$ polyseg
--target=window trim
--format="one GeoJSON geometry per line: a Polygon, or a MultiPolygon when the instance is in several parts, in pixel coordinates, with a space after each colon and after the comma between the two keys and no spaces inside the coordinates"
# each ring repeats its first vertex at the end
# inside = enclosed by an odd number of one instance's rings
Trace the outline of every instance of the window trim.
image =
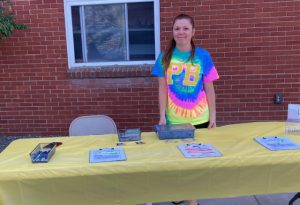
{"type": "Polygon", "coordinates": [[[79,63],[75,63],[74,41],[73,40],[73,30],[72,19],[71,6],[92,5],[106,4],[127,3],[151,2],[155,3],[154,4],[154,28],[155,50],[155,58],[157,58],[160,52],[160,17],[159,0],[64,0],[65,19],[66,39],[67,48],[68,64],[69,69],[83,67],[90,67],[109,66],[116,65],[120,66],[125,65],[135,65],[150,64],[154,64],[156,60],[138,61],[124,61],[102,62],[79,63]]]}

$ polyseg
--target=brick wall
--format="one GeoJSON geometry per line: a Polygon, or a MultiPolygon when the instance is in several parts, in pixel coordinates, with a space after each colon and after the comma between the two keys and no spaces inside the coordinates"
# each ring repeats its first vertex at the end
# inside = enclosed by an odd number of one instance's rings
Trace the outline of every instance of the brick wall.
{"type": "MultiPolygon", "coordinates": [[[[92,76],[82,71],[74,75],[68,71],[65,34],[63,0],[19,0],[14,2],[17,19],[21,22],[27,24],[30,28],[25,31],[16,31],[12,37],[0,43],[0,135],[67,135],[69,123],[77,116],[88,114],[105,114],[111,116],[116,121],[118,128],[141,127],[144,131],[149,130],[158,120],[157,84],[156,79],[146,75],[132,75],[128,78],[120,77],[116,73],[115,78],[101,78],[101,72],[93,78],[84,78],[92,76]]],[[[225,124],[252,121],[285,120],[287,103],[300,103],[300,1],[296,0],[180,0],[161,0],[161,35],[162,49],[164,48],[171,34],[172,17],[182,12],[194,15],[196,22],[196,43],[211,52],[212,57],[221,77],[216,83],[217,109],[217,119],[219,124],[225,124]],[[273,100],[275,92],[283,93],[284,103],[280,105],[274,105],[273,100]]],[[[112,72],[119,73],[121,69],[117,69],[112,72]]]]}
{"type": "Polygon", "coordinates": [[[194,16],[196,21],[196,43],[210,51],[221,78],[216,84],[217,106],[217,119],[220,124],[234,123],[248,121],[282,120],[286,119],[286,111],[288,103],[300,103],[300,11],[300,1],[294,0],[215,0],[181,1],[161,1],[161,6],[162,44],[165,45],[170,35],[172,17],[180,12],[185,12],[194,16]],[[278,92],[283,93],[284,103],[280,105],[274,105],[273,100],[274,94],[278,92]]]}

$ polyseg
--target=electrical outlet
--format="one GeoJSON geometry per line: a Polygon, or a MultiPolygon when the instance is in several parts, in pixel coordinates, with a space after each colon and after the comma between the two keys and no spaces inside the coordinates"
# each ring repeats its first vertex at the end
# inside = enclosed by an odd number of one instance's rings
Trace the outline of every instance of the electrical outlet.
{"type": "Polygon", "coordinates": [[[274,98],[274,104],[282,104],[283,102],[283,93],[275,93],[274,98]]]}

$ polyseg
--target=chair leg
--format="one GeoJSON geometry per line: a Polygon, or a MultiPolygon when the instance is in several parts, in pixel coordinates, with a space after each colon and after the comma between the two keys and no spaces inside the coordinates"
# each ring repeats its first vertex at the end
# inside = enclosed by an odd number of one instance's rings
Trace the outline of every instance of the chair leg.
{"type": "Polygon", "coordinates": [[[294,202],[299,198],[300,198],[300,192],[296,193],[294,197],[289,201],[289,205],[293,205],[294,202]]]}

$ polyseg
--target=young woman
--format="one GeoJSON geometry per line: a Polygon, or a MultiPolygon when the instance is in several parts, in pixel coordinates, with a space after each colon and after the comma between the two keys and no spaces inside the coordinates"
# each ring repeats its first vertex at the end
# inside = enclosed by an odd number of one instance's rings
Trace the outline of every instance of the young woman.
{"type": "MultiPolygon", "coordinates": [[[[199,47],[195,46],[193,39],[195,32],[194,21],[191,16],[184,14],[180,14],[174,18],[173,25],[173,37],[171,40],[166,52],[160,54],[151,73],[158,77],[159,87],[159,101],[160,117],[159,124],[177,124],[188,123],[192,124],[197,128],[212,128],[216,127],[216,116],[215,93],[213,84],[213,80],[218,80],[219,76],[210,56],[209,52],[199,47]]],[[[197,205],[197,201],[195,200],[188,201],[188,205],[197,205]]],[[[178,204],[180,202],[173,202],[174,204],[178,204]]]]}

